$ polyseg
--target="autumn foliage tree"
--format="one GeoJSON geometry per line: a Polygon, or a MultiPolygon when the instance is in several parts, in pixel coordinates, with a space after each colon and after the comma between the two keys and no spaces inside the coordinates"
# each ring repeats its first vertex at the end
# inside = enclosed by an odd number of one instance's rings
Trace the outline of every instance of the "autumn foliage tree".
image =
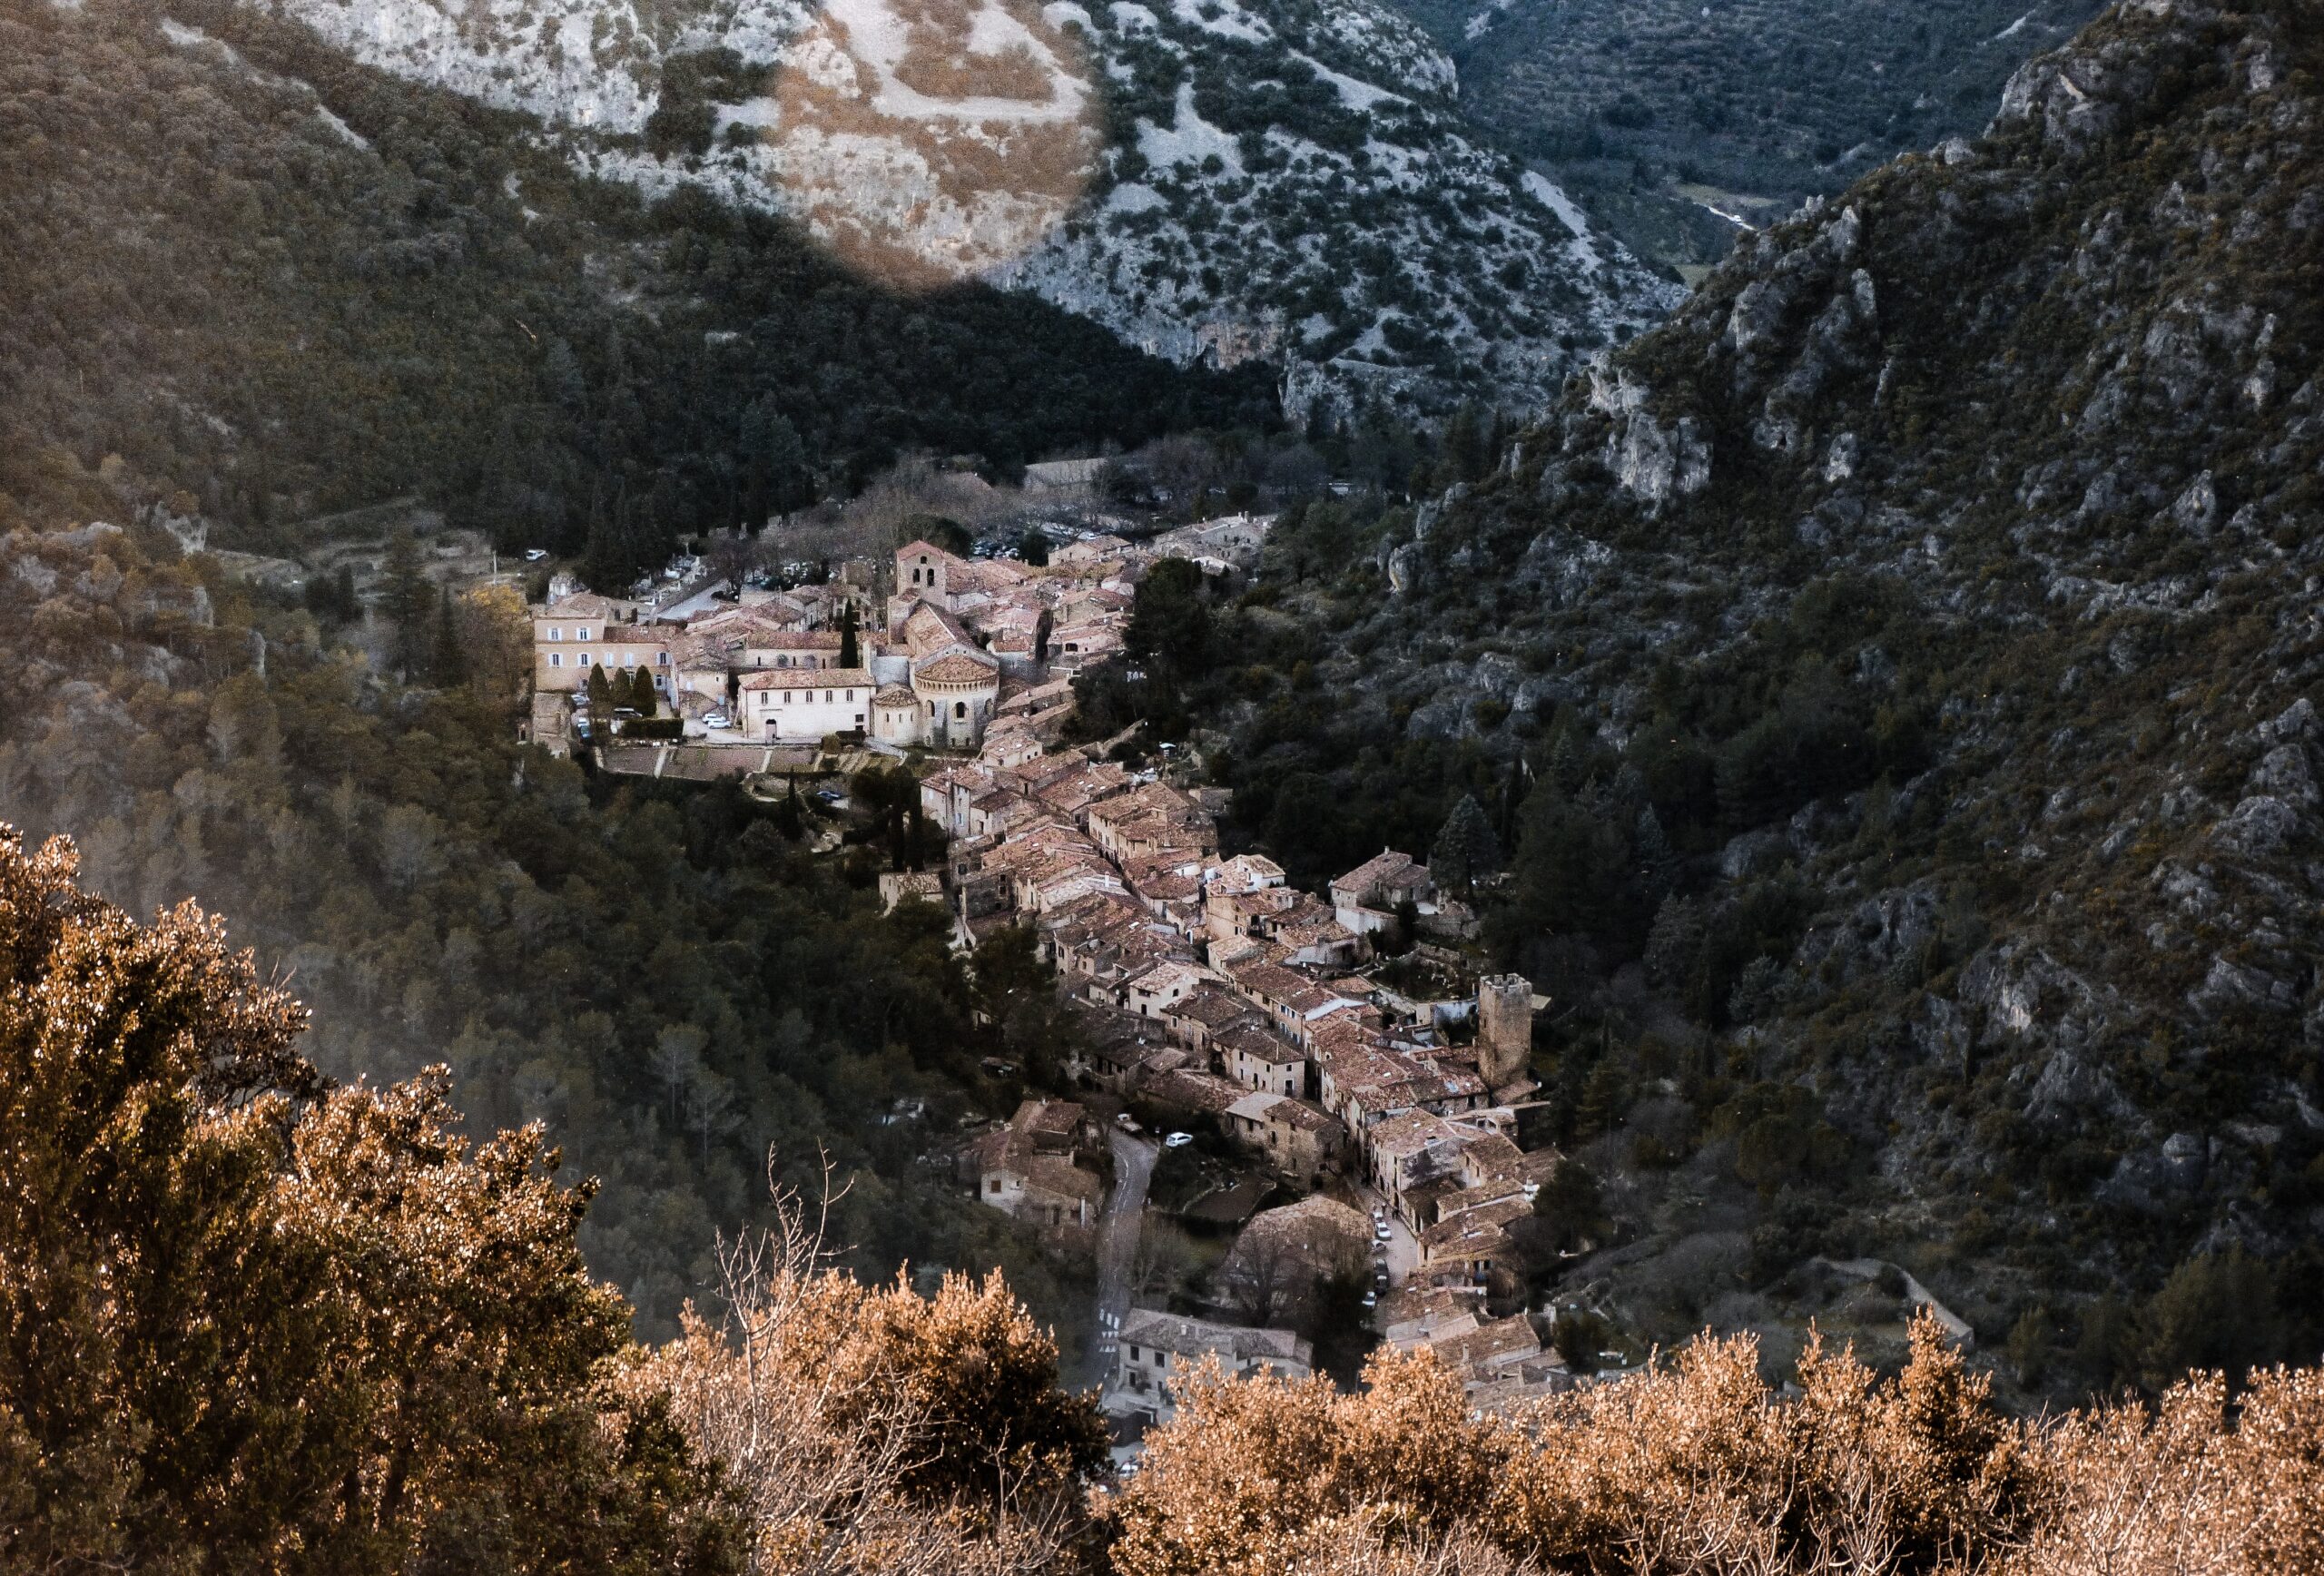
{"type": "Polygon", "coordinates": [[[890,1576],[1021,1576],[1080,1569],[1091,1545],[1082,1492],[1105,1467],[1107,1436],[1093,1402],[1059,1387],[1057,1347],[997,1276],[945,1276],[932,1299],[918,1295],[907,1282],[872,1287],[830,1267],[822,1232],[788,1192],[777,1191],[775,1228],[727,1244],[722,1254],[721,1324],[688,1312],[684,1334],[635,1373],[647,1394],[669,1394],[675,1414],[704,1452],[725,1464],[749,1525],[755,1571],[764,1576],[862,1571],[890,1576]]]}
{"type": "Polygon", "coordinates": [[[327,1088],[294,1049],[304,1011],[225,948],[219,927],[188,904],[144,927],[75,887],[75,852],[60,839],[28,855],[14,832],[0,832],[0,1566],[18,1570],[409,1571],[415,1569],[709,1572],[733,1569],[735,1548],[715,1485],[654,1396],[617,1394],[609,1370],[627,1347],[627,1307],[585,1273],[574,1237],[592,1189],[556,1183],[556,1156],[534,1127],[475,1146],[457,1136],[440,1071],[393,1088],[327,1088]]]}
{"type": "Polygon", "coordinates": [[[1123,1576],[1226,1576],[1296,1569],[1304,1576],[1508,1576],[1521,1571],[1635,1576],[2150,1576],[2200,1571],[2241,1576],[2324,1568],[2324,1376],[2312,1370],[2255,1373],[2236,1414],[2217,1375],[2181,1383],[2152,1411],[2134,1402],[2037,1423],[2008,1420],[1932,1319],[1913,1325],[1910,1363],[1892,1380],[1811,1340],[1788,1397],[1766,1384],[1751,1338],[1709,1339],[1624,1380],[1489,1413],[1473,1406],[1461,1378],[1425,1354],[1375,1357],[1364,1395],[1341,1395],[1322,1381],[1224,1380],[1215,1369],[1180,1383],[1177,1419],[1148,1436],[1144,1469],[1108,1506],[1113,1568],[1123,1576]]]}

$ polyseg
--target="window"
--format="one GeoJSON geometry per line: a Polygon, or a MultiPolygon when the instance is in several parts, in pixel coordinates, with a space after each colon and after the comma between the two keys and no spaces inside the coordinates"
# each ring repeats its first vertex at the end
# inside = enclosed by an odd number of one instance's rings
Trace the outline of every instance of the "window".
{"type": "Polygon", "coordinates": [[[665,650],[656,652],[656,665],[665,666],[669,665],[670,659],[670,654],[665,650]]]}
{"type": "Polygon", "coordinates": [[[989,1180],[988,1188],[989,1193],[996,1195],[1000,1193],[1002,1186],[1000,1179],[996,1177],[989,1180]]]}
{"type": "MultiPolygon", "coordinates": [[[[851,689],[846,692],[846,699],[851,703],[854,700],[855,690],[851,689]]],[[[859,716],[858,721],[862,720],[859,716]]]]}
{"type": "Polygon", "coordinates": [[[636,655],[635,652],[625,651],[623,655],[622,665],[625,668],[634,667],[636,664],[636,655]]]}
{"type": "Polygon", "coordinates": [[[782,694],[783,704],[791,704],[793,696],[792,692],[786,691],[782,694]]]}
{"type": "Polygon", "coordinates": [[[824,693],[824,700],[825,704],[831,704],[833,699],[833,692],[827,690],[824,693]]]}
{"type": "Polygon", "coordinates": [[[547,633],[547,639],[552,642],[561,641],[562,637],[561,628],[557,626],[551,626],[547,633]]]}
{"type": "Polygon", "coordinates": [[[591,637],[588,626],[577,626],[574,635],[576,641],[586,641],[591,637]]]}
{"type": "Polygon", "coordinates": [[[591,665],[591,654],[586,650],[577,654],[576,665],[585,668],[591,665]]]}
{"type": "Polygon", "coordinates": [[[1129,1359],[1134,1363],[1140,1360],[1140,1352],[1137,1345],[1132,1345],[1129,1349],[1129,1359]]]}
{"type": "Polygon", "coordinates": [[[967,708],[965,703],[956,702],[954,707],[954,715],[956,719],[965,719],[967,713],[967,708]]]}

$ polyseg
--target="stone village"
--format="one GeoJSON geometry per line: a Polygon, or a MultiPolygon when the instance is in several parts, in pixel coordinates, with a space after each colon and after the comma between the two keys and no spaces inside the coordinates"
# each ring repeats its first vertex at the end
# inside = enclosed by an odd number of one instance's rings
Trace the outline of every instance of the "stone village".
{"type": "MultiPolygon", "coordinates": [[[[600,596],[559,577],[532,612],[535,742],[562,752],[592,736],[601,768],[688,777],[767,774],[790,763],[888,757],[914,764],[924,816],[950,839],[942,870],[882,875],[883,900],[942,904],[965,951],[1004,926],[1029,926],[1095,1049],[1066,1072],[1084,1098],[1035,1098],[970,1143],[960,1165],[980,1201],[1101,1257],[1101,1282],[1122,1280],[1124,1245],[1100,1229],[1127,1207],[1134,1242],[1145,1197],[1108,1196],[1102,1156],[1144,1146],[1146,1127],[1239,1155],[1241,1169],[1196,1208],[1237,1234],[1220,1276],[1358,1276],[1365,1315],[1389,1345],[1430,1347],[1465,1376],[1480,1405],[1576,1382],[1527,1315],[1510,1233],[1561,1157],[1528,1147],[1533,1015],[1546,1005],[1519,976],[1479,976],[1461,947],[1476,918],[1410,855],[1387,850],[1313,894],[1257,853],[1221,855],[1216,793],[1061,743],[1077,673],[1120,656],[1137,583],[1150,564],[1174,555],[1226,575],[1254,563],[1270,522],[1237,517],[1186,527],[1138,544],[1108,535],[1069,542],[1042,567],[909,541],[888,562],[852,560],[827,582],[785,588],[684,585],[656,599],[600,596]],[[1391,969],[1379,943],[1406,930],[1409,948],[1391,969]]],[[[1310,1372],[1312,1345],[1241,1299],[1243,1321],[1129,1306],[1122,1286],[1100,1287],[1104,1405],[1126,1443],[1170,1413],[1173,1376],[1211,1355],[1230,1371],[1310,1372]]]]}

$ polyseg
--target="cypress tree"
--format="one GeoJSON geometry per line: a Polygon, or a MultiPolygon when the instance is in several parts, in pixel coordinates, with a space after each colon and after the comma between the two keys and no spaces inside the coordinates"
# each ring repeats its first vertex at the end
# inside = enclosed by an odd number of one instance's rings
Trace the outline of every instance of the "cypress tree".
{"type": "Polygon", "coordinates": [[[1464,794],[1452,809],[1436,836],[1430,861],[1432,872],[1441,885],[1466,890],[1498,869],[1502,860],[1499,842],[1484,812],[1472,794],[1464,794]]]}
{"type": "Polygon", "coordinates": [[[466,680],[468,670],[466,653],[461,641],[456,609],[449,588],[443,588],[439,594],[428,665],[430,683],[440,688],[456,687],[466,680]]]}
{"type": "Polygon", "coordinates": [[[838,665],[842,669],[853,669],[861,665],[861,651],[858,632],[858,617],[855,603],[850,601],[842,605],[839,629],[841,639],[838,665]]]}
{"type": "Polygon", "coordinates": [[[399,528],[390,536],[382,566],[384,582],[379,606],[393,625],[392,659],[400,675],[407,677],[420,670],[428,654],[428,618],[433,607],[433,599],[416,540],[409,529],[399,528]]]}

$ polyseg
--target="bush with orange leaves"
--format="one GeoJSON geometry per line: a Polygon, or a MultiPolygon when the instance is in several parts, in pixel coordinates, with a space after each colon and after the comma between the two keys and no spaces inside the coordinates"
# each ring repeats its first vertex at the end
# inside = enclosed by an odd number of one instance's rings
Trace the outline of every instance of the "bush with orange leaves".
{"type": "Polygon", "coordinates": [[[2096,1576],[2324,1571],[2324,1383],[2315,1371],[2256,1375],[2236,1422],[2217,1379],[2198,1379],[2171,1391],[2156,1416],[2133,1404],[2030,1425],[2004,1419],[1931,1320],[1913,1327],[1911,1363],[1894,1381],[1812,1342],[1788,1398],[1764,1384],[1750,1338],[1705,1339],[1639,1375],[1492,1416],[1472,1413],[1460,1381],[1424,1354],[1376,1358],[1368,1394],[1339,1395],[1322,1381],[1222,1380],[1214,1370],[1184,1384],[1177,1420],[1149,1437],[1143,1472],[1108,1509],[1119,1576],[1504,1576],[1527,1571],[1652,1576],[1905,1575],[2096,1576]]]}
{"type": "Polygon", "coordinates": [[[793,1197],[777,1193],[777,1229],[724,1249],[724,1327],[687,1311],[683,1336],[640,1364],[632,1377],[641,1394],[667,1393],[673,1413],[700,1451],[724,1463],[750,1529],[756,1571],[766,1576],[877,1571],[882,1576],[1027,1576],[1085,1564],[1081,1485],[1106,1463],[1106,1433],[1093,1403],[1058,1385],[1056,1346],[1000,1279],[946,1276],[933,1299],[921,1298],[905,1282],[872,1288],[827,1266],[820,1226],[809,1227],[793,1197]]]}

